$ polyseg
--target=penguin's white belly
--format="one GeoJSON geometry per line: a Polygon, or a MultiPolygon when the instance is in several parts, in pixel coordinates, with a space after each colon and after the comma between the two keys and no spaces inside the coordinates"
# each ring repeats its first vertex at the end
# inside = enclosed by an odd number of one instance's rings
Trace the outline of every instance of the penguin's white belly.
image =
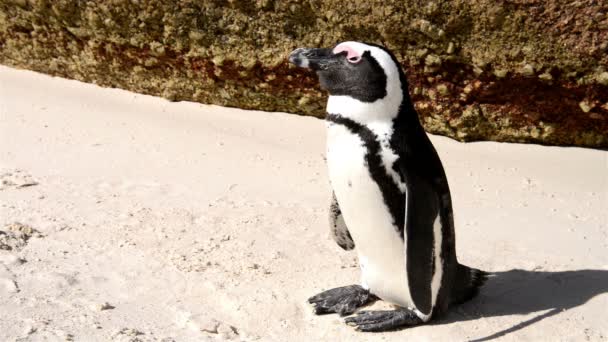
{"type": "Polygon", "coordinates": [[[362,286],[368,288],[374,294],[384,300],[403,307],[413,307],[409,290],[406,269],[404,243],[397,229],[377,183],[372,179],[365,157],[367,150],[361,138],[342,125],[334,124],[329,124],[327,140],[327,159],[330,181],[347,227],[354,241],[358,255],[362,274],[362,286]]]}

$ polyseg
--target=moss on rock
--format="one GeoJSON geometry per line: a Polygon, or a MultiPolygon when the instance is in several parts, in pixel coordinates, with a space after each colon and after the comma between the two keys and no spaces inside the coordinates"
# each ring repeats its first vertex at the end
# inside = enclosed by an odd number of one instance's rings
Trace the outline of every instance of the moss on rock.
{"type": "Polygon", "coordinates": [[[343,40],[361,40],[383,44],[393,50],[407,71],[412,93],[423,122],[428,131],[453,137],[460,140],[492,140],[608,148],[608,3],[589,0],[431,1],[421,6],[419,1],[295,1],[251,0],[213,1],[51,0],[0,0],[0,63],[112,87],[118,87],[177,100],[189,100],[250,109],[297,112],[305,115],[323,116],[325,96],[319,89],[314,75],[289,66],[284,59],[297,46],[330,46],[343,40]]]}

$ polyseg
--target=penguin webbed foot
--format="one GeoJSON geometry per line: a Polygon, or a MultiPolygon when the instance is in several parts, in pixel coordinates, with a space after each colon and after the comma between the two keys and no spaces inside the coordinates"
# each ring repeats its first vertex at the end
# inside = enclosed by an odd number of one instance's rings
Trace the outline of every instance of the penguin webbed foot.
{"type": "Polygon", "coordinates": [[[358,285],[351,285],[332,289],[322,292],[308,299],[308,302],[313,305],[314,313],[318,315],[334,313],[337,313],[341,316],[349,315],[356,311],[356,309],[378,299],[375,295],[371,294],[369,291],[358,285]]]}
{"type": "Polygon", "coordinates": [[[397,310],[375,311],[364,311],[358,312],[356,316],[349,317],[345,319],[345,323],[356,328],[356,330],[367,332],[377,332],[397,330],[408,326],[412,326],[422,324],[423,322],[413,311],[406,309],[395,309],[397,310]]]}

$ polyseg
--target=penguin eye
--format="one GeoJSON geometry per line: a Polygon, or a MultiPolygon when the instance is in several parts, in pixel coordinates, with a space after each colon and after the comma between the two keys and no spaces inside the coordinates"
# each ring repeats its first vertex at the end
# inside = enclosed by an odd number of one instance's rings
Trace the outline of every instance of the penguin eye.
{"type": "Polygon", "coordinates": [[[360,62],[361,58],[361,56],[353,56],[348,58],[347,57],[348,62],[354,64],[360,62]]]}

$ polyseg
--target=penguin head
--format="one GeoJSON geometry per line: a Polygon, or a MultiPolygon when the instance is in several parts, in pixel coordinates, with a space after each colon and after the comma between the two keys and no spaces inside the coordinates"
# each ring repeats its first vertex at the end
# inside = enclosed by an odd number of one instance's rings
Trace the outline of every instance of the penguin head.
{"type": "Polygon", "coordinates": [[[395,57],[386,49],[376,45],[349,41],[338,44],[332,48],[298,48],[290,54],[289,61],[296,66],[314,70],[318,75],[321,87],[329,92],[328,112],[335,114],[340,111],[348,110],[350,114],[359,111],[387,113],[394,117],[397,113],[404,98],[407,87],[404,75],[395,57]]]}

